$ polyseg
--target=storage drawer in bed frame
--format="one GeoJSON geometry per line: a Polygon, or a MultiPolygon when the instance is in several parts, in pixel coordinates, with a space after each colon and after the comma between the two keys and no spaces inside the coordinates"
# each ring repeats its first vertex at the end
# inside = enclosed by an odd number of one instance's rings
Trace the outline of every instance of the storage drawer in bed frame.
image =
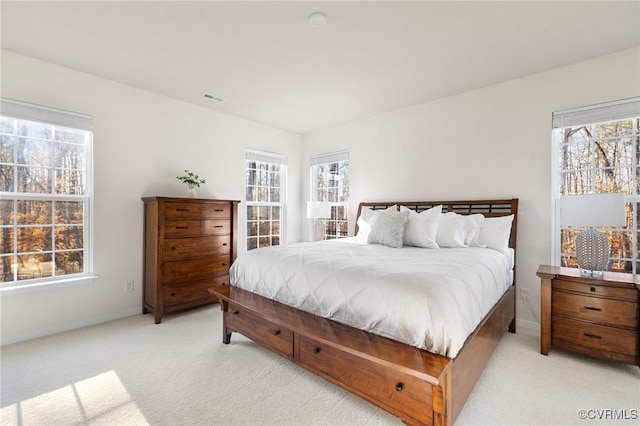
{"type": "Polygon", "coordinates": [[[479,363],[486,362],[494,350],[486,350],[486,345],[496,345],[514,318],[514,287],[510,289],[477,329],[482,337],[462,351],[455,360],[421,350],[384,337],[361,331],[327,319],[309,314],[227,284],[213,287],[208,290],[221,300],[223,315],[223,343],[230,343],[232,333],[237,332],[268,348],[277,354],[369,401],[402,419],[405,423],[425,425],[450,424],[464,404],[482,370],[474,371],[467,366],[474,361],[466,361],[458,367],[454,361],[461,359],[484,357],[479,363]],[[453,396],[454,387],[457,393],[453,396]]]}

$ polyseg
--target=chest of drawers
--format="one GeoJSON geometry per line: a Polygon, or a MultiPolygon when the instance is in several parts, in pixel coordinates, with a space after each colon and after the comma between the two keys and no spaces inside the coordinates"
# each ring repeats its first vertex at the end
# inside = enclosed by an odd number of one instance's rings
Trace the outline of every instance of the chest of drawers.
{"type": "Polygon", "coordinates": [[[581,277],[577,269],[564,268],[541,265],[537,272],[541,280],[541,353],[547,355],[551,346],[555,346],[596,357],[640,366],[640,283],[635,283],[628,274],[605,273],[603,278],[581,277]]]}
{"type": "Polygon", "coordinates": [[[161,322],[164,313],[188,308],[217,301],[206,289],[216,284],[228,283],[228,271],[237,254],[236,227],[238,201],[185,198],[155,197],[144,197],[144,216],[145,220],[143,312],[153,312],[156,325],[161,322]]]}

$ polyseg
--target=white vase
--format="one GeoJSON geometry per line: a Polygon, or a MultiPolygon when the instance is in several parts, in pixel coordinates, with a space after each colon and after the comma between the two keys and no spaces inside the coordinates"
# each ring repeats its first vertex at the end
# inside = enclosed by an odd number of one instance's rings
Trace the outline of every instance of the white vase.
{"type": "Polygon", "coordinates": [[[188,188],[187,194],[189,198],[195,198],[197,194],[195,187],[193,185],[189,185],[189,190],[188,188]]]}

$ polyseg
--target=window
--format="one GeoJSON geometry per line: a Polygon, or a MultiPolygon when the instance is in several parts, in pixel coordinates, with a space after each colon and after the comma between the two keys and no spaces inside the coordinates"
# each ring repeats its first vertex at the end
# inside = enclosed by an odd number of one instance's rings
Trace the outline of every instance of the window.
{"type": "Polygon", "coordinates": [[[349,190],[349,157],[348,152],[340,152],[317,156],[310,159],[311,169],[311,201],[329,202],[331,205],[331,217],[327,219],[321,219],[324,223],[324,234],[322,239],[330,239],[343,238],[348,236],[348,212],[349,190]]]}
{"type": "Polygon", "coordinates": [[[281,244],[283,237],[284,211],[286,195],[285,190],[287,158],[282,155],[258,151],[248,150],[246,154],[246,190],[247,212],[247,250],[281,244]]]}
{"type": "Polygon", "coordinates": [[[611,248],[610,259],[610,269],[614,271],[634,273],[638,270],[638,245],[640,241],[638,230],[638,195],[640,191],[640,97],[599,105],[553,113],[553,138],[555,149],[554,169],[557,183],[554,252],[554,257],[562,266],[577,267],[575,243],[577,234],[585,228],[562,223],[560,205],[561,197],[590,194],[601,195],[602,203],[609,202],[605,194],[625,194],[627,203],[623,206],[626,210],[626,226],[608,227],[596,227],[608,237],[611,248]]]}
{"type": "Polygon", "coordinates": [[[86,276],[90,274],[90,227],[92,118],[84,115],[37,106],[2,98],[0,120],[0,232],[0,282],[3,288],[19,285],[58,281],[65,278],[86,276]]]}

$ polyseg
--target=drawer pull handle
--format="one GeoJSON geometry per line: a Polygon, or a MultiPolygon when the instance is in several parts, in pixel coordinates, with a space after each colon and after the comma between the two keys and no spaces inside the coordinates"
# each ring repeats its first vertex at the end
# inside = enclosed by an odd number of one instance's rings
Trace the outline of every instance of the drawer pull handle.
{"type": "Polygon", "coordinates": [[[584,336],[597,339],[601,339],[602,338],[601,336],[588,333],[584,333],[583,332],[584,336]]]}
{"type": "Polygon", "coordinates": [[[181,212],[187,212],[190,210],[187,208],[176,208],[176,211],[181,212]]]}
{"type": "Polygon", "coordinates": [[[223,225],[215,225],[214,228],[223,228],[223,225]]]}
{"type": "Polygon", "coordinates": [[[320,353],[321,349],[320,347],[314,347],[313,349],[313,353],[316,354],[320,353]]]}
{"type": "Polygon", "coordinates": [[[170,270],[171,274],[175,274],[176,272],[176,270],[174,269],[172,269],[170,270]]]}
{"type": "Polygon", "coordinates": [[[400,382],[395,385],[395,387],[396,391],[400,392],[402,391],[404,387],[403,383],[400,382]]]}
{"type": "Polygon", "coordinates": [[[227,264],[228,263],[224,262],[223,261],[222,266],[227,266],[227,264]]]}
{"type": "Polygon", "coordinates": [[[171,295],[171,297],[175,297],[175,292],[172,292],[171,295]]]}
{"type": "Polygon", "coordinates": [[[599,312],[603,310],[600,308],[585,306],[585,308],[586,310],[595,311],[599,312]]]}
{"type": "Polygon", "coordinates": [[[274,333],[275,336],[279,336],[281,334],[281,330],[275,330],[274,333]]]}
{"type": "Polygon", "coordinates": [[[176,226],[175,229],[188,229],[188,226],[176,226]]]}
{"type": "Polygon", "coordinates": [[[232,312],[233,315],[238,315],[239,313],[239,311],[237,310],[235,310],[233,311],[232,312]]]}
{"type": "Polygon", "coordinates": [[[223,209],[216,209],[214,211],[218,212],[222,212],[225,210],[223,209]]]}
{"type": "Polygon", "coordinates": [[[592,292],[596,292],[596,288],[594,287],[590,287],[590,291],[592,292]]]}
{"type": "Polygon", "coordinates": [[[224,246],[225,246],[229,245],[226,243],[221,244],[224,246]]]}
{"type": "Polygon", "coordinates": [[[172,251],[176,251],[177,250],[175,246],[174,245],[171,249],[172,251]]]}

